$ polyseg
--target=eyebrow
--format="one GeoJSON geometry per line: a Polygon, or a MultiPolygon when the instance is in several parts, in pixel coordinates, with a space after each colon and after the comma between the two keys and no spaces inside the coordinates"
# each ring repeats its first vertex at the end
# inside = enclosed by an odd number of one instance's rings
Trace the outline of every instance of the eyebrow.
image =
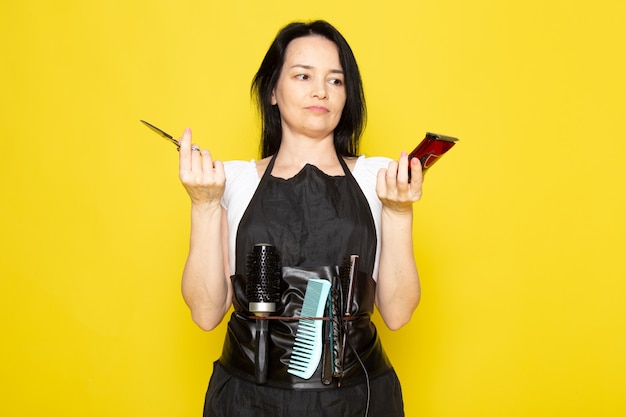
{"type": "MultiPolygon", "coordinates": [[[[297,64],[293,65],[289,68],[299,68],[308,69],[310,70],[315,68],[315,67],[311,65],[300,64],[297,64]]],[[[333,73],[344,74],[344,71],[340,69],[331,69],[330,72],[333,73]]]]}

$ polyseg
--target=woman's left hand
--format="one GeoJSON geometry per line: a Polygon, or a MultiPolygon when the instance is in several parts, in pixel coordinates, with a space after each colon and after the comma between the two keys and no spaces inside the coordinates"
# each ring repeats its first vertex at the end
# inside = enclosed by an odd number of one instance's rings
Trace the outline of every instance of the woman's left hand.
{"type": "Polygon", "coordinates": [[[385,208],[398,212],[412,211],[412,204],[420,199],[422,194],[422,183],[423,181],[422,168],[418,158],[413,158],[409,162],[407,152],[402,152],[398,161],[391,161],[386,169],[382,169],[378,172],[376,190],[378,196],[385,208]],[[409,182],[409,168],[411,172],[411,179],[409,182]]]}
{"type": "Polygon", "coordinates": [[[376,305],[384,321],[390,329],[396,330],[408,323],[419,302],[421,293],[419,278],[413,252],[413,237],[412,230],[413,214],[412,205],[421,198],[423,177],[421,165],[418,158],[413,158],[409,163],[406,151],[401,153],[399,161],[391,161],[386,169],[381,169],[378,173],[376,189],[379,198],[383,206],[381,220],[381,245],[376,294],[376,305]],[[409,182],[409,168],[411,172],[411,179],[409,182]]]}

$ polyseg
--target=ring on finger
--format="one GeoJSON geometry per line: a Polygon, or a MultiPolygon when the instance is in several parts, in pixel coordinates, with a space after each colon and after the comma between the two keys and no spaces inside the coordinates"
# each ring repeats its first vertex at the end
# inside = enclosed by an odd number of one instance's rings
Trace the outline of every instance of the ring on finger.
{"type": "Polygon", "coordinates": [[[191,150],[194,151],[200,151],[200,148],[196,145],[192,145],[191,150]]]}

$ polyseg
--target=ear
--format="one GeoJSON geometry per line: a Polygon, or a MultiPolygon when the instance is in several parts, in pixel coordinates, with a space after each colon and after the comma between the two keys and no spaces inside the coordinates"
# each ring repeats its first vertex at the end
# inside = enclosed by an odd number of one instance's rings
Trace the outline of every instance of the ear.
{"type": "Polygon", "coordinates": [[[271,104],[273,105],[277,105],[277,102],[275,93],[275,89],[272,90],[271,99],[271,104]]]}

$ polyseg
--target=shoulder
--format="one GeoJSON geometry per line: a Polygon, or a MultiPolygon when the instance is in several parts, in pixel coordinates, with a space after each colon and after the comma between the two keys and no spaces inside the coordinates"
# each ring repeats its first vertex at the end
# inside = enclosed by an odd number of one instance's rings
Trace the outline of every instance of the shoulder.
{"type": "Polygon", "coordinates": [[[380,169],[387,168],[391,159],[384,157],[367,157],[362,155],[357,158],[352,174],[355,179],[363,191],[372,206],[376,205],[380,203],[375,190],[376,188],[377,176],[380,169]]]}
{"type": "Polygon", "coordinates": [[[226,184],[223,197],[223,204],[228,210],[235,205],[241,204],[250,199],[259,183],[259,177],[255,160],[246,161],[236,160],[224,162],[224,168],[226,179],[226,184]]]}
{"type": "Polygon", "coordinates": [[[376,192],[376,186],[378,173],[382,168],[386,169],[392,160],[390,158],[382,157],[367,157],[360,155],[357,160],[352,174],[368,201],[375,219],[379,216],[381,202],[376,192]]]}
{"type": "Polygon", "coordinates": [[[363,179],[367,178],[376,177],[380,169],[384,168],[386,169],[392,160],[391,158],[377,156],[373,157],[367,157],[362,155],[358,157],[354,167],[353,175],[358,179],[363,179]]]}
{"type": "Polygon", "coordinates": [[[226,177],[227,182],[235,182],[239,180],[243,180],[248,179],[252,176],[254,177],[258,177],[257,173],[256,164],[255,160],[246,161],[240,160],[233,160],[229,161],[224,161],[224,169],[226,177]]]}

